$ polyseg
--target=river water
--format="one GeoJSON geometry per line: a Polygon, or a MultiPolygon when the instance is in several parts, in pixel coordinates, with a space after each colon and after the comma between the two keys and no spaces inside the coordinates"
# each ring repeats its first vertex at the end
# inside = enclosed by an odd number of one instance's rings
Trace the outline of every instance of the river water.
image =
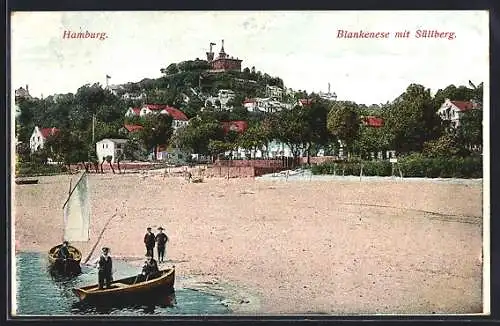
{"type": "MultiPolygon", "coordinates": [[[[48,263],[46,255],[38,253],[16,253],[16,281],[13,285],[16,289],[16,316],[24,316],[43,315],[48,316],[63,315],[123,315],[127,316],[148,315],[218,315],[230,313],[230,310],[222,303],[223,298],[198,291],[187,289],[175,289],[175,293],[160,298],[156,298],[151,302],[134,305],[120,306],[108,305],[104,307],[91,306],[80,303],[78,299],[71,289],[97,283],[97,273],[96,268],[82,267],[82,274],[72,278],[66,278],[54,277],[48,270],[48,263]]],[[[114,280],[138,274],[138,267],[130,265],[122,261],[114,260],[114,280]]]]}

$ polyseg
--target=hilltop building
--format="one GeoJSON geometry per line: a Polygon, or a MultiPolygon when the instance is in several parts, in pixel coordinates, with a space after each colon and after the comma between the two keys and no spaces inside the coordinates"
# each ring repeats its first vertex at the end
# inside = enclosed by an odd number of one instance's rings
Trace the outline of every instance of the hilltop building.
{"type": "Polygon", "coordinates": [[[222,45],[218,57],[214,59],[214,54],[212,51],[212,47],[216,43],[210,43],[210,51],[206,52],[207,60],[211,66],[211,70],[215,72],[230,71],[241,71],[241,62],[243,61],[238,58],[231,57],[225,52],[224,47],[224,40],[222,40],[222,45]]]}
{"type": "Polygon", "coordinates": [[[472,100],[470,101],[452,101],[449,99],[445,99],[445,102],[441,106],[437,113],[442,120],[450,122],[451,126],[456,127],[460,126],[460,120],[465,112],[476,109],[480,109],[480,105],[472,100]]]}
{"type": "Polygon", "coordinates": [[[25,88],[21,87],[20,88],[15,90],[15,99],[25,98],[26,99],[31,99],[32,97],[29,92],[29,88],[27,84],[25,88]]]}
{"type": "Polygon", "coordinates": [[[328,83],[328,91],[327,93],[321,92],[319,94],[320,98],[331,101],[336,101],[337,97],[336,93],[335,92],[331,92],[330,85],[330,83],[328,83]]]}

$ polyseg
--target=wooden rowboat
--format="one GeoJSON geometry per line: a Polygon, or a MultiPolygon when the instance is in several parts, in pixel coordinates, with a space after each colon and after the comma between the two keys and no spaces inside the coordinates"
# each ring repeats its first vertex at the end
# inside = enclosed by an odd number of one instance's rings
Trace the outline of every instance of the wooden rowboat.
{"type": "Polygon", "coordinates": [[[38,184],[38,179],[17,179],[16,178],[15,183],[20,185],[31,184],[38,184]]]}
{"type": "Polygon", "coordinates": [[[96,301],[105,300],[110,303],[110,300],[119,300],[139,298],[141,296],[159,292],[166,293],[173,293],[175,277],[175,268],[169,268],[160,271],[156,277],[142,282],[137,282],[137,276],[134,276],[117,280],[112,282],[110,288],[99,289],[97,284],[73,289],[73,291],[81,301],[96,301]]]}
{"type": "Polygon", "coordinates": [[[81,252],[76,248],[68,244],[68,248],[70,255],[71,253],[72,258],[63,260],[58,257],[59,250],[62,245],[57,245],[49,250],[48,257],[50,268],[62,274],[80,274],[81,270],[80,264],[82,256],[81,252]]]}

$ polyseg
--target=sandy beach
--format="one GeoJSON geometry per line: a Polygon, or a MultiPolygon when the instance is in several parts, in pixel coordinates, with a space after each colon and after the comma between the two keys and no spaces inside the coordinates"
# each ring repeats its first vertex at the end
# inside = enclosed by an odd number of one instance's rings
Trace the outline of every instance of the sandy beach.
{"type": "MultiPolygon", "coordinates": [[[[203,183],[187,183],[183,178],[157,175],[121,174],[89,175],[92,214],[90,242],[74,244],[87,256],[108,219],[113,216],[98,246],[110,246],[113,256],[139,264],[146,251],[142,241],[147,226],[163,226],[170,239],[167,249],[168,265],[176,265],[176,287],[189,287],[224,296],[229,307],[237,314],[383,314],[482,313],[482,186],[480,182],[457,184],[426,181],[408,182],[401,180],[363,182],[348,180],[291,182],[247,179],[205,179],[203,183]]],[[[71,175],[40,177],[37,185],[15,186],[15,238],[18,250],[44,252],[62,240],[62,206],[67,196],[71,175]]]]}

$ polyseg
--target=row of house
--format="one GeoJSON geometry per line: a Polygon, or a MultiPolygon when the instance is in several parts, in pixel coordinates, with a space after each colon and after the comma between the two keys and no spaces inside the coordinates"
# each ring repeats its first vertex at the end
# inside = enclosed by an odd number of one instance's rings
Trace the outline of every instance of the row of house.
{"type": "Polygon", "coordinates": [[[179,128],[187,125],[189,120],[183,112],[176,108],[167,105],[153,104],[146,104],[141,107],[137,108],[130,108],[125,112],[125,117],[143,117],[149,114],[155,113],[162,114],[169,114],[172,118],[172,127],[175,133],[179,128]]]}
{"type": "MultiPolygon", "coordinates": [[[[156,113],[161,114],[169,114],[173,119],[172,126],[175,132],[181,127],[186,126],[189,122],[187,116],[181,111],[175,108],[165,105],[148,104],[138,108],[129,108],[125,115],[126,117],[138,116],[142,117],[148,114],[156,113]]],[[[447,98],[436,113],[445,121],[449,121],[454,128],[460,126],[460,120],[464,113],[470,110],[477,109],[481,109],[479,105],[473,101],[452,101],[447,98]]],[[[242,158],[248,155],[258,158],[266,157],[289,156],[293,156],[290,148],[285,144],[275,140],[269,144],[266,153],[261,150],[257,150],[253,152],[239,148],[232,152],[227,152],[226,155],[231,155],[236,158],[242,158]]],[[[95,144],[98,157],[104,157],[110,155],[115,159],[122,149],[127,140],[124,139],[105,139],[95,144]]],[[[33,153],[42,148],[48,137],[56,135],[60,130],[54,127],[50,128],[41,128],[36,125],[30,138],[30,148],[33,153]]],[[[227,122],[220,122],[225,132],[234,131],[242,134],[248,127],[247,121],[225,121],[227,122]]],[[[361,122],[366,126],[376,128],[380,128],[385,124],[382,118],[374,116],[361,116],[361,122]]],[[[157,159],[163,159],[171,155],[175,149],[168,149],[165,145],[159,148],[157,159]]],[[[143,129],[141,125],[124,124],[124,130],[133,133],[143,129]]],[[[300,103],[305,106],[312,104],[310,100],[305,100],[300,103]]],[[[387,155],[390,157],[396,154],[391,152],[387,155]]],[[[381,153],[377,153],[376,156],[381,158],[381,153]]],[[[317,156],[323,156],[321,150],[317,156]]]]}

